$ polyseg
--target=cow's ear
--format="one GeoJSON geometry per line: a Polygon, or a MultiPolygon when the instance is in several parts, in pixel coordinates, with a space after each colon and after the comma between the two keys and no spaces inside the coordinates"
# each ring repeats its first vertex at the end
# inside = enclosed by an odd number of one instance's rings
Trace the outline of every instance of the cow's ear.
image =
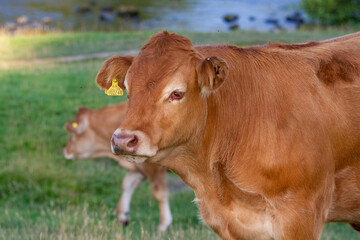
{"type": "Polygon", "coordinates": [[[203,92],[204,91],[212,91],[216,89],[221,86],[222,83],[224,82],[228,75],[228,67],[227,63],[223,60],[217,57],[211,57],[200,61],[198,68],[198,78],[199,84],[203,92]]]}
{"type": "Polygon", "coordinates": [[[115,78],[119,79],[118,80],[118,85],[122,88],[124,89],[124,79],[127,72],[134,58],[134,56],[126,55],[128,56],[113,56],[106,60],[99,71],[96,78],[96,83],[97,81],[98,86],[104,89],[109,89],[112,84],[112,80],[115,78]]]}
{"type": "Polygon", "coordinates": [[[75,134],[79,135],[85,132],[85,131],[88,127],[88,118],[85,118],[80,121],[74,120],[70,122],[67,122],[64,127],[66,131],[72,133],[77,133],[75,134]]]}
{"type": "Polygon", "coordinates": [[[75,133],[79,135],[83,133],[88,128],[89,122],[89,117],[91,110],[85,107],[80,107],[82,108],[79,108],[75,117],[73,121],[69,122],[66,123],[64,127],[66,131],[75,133]]]}

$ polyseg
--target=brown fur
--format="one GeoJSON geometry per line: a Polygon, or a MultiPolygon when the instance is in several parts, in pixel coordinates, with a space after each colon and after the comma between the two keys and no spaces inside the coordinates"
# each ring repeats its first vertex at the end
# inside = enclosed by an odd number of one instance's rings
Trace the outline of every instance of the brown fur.
{"type": "MultiPolygon", "coordinates": [[[[128,179],[126,176],[123,182],[123,193],[130,188],[135,188],[141,182],[135,182],[144,179],[149,179],[153,194],[160,207],[160,222],[159,231],[165,231],[171,222],[171,216],[165,214],[170,214],[169,209],[163,209],[168,207],[168,200],[167,171],[164,167],[158,166],[150,163],[136,164],[128,162],[123,157],[112,155],[109,144],[112,135],[117,126],[121,123],[128,108],[127,103],[123,103],[106,107],[96,110],[92,110],[85,108],[80,108],[75,116],[74,120],[66,123],[65,128],[71,135],[64,150],[67,155],[73,155],[73,159],[88,159],[102,157],[108,157],[113,159],[118,162],[120,166],[130,171],[128,179]],[[79,125],[75,128],[71,126],[74,121],[79,125]],[[133,180],[135,176],[137,179],[133,180]]],[[[128,209],[124,209],[122,202],[122,198],[120,198],[117,208],[118,216],[123,215],[127,217],[118,221],[125,225],[129,222],[128,209]]],[[[133,191],[134,189],[128,190],[133,191]]]]}
{"type": "MultiPolygon", "coordinates": [[[[131,63],[133,59],[133,56],[125,56],[121,57],[117,56],[114,56],[106,60],[99,72],[97,79],[106,79],[106,81],[97,82],[100,87],[108,89],[111,85],[113,79],[117,77],[118,78],[123,80],[125,78],[125,74],[131,63]]],[[[124,89],[123,81],[119,81],[119,86],[124,89]]]]}
{"type": "MultiPolygon", "coordinates": [[[[352,223],[355,227],[359,222],[359,194],[349,194],[359,191],[360,129],[360,33],[328,41],[294,45],[277,44],[247,48],[224,45],[193,46],[189,40],[176,34],[160,33],[151,37],[125,73],[130,94],[128,112],[118,131],[140,132],[149,139],[149,144],[159,150],[149,160],[171,169],[194,189],[202,216],[206,223],[224,239],[274,239],[289,240],[318,239],[325,221],[342,221],[352,223]],[[163,89],[179,80],[186,88],[185,98],[178,102],[162,101],[163,89]],[[202,66],[207,58],[216,58],[220,64],[202,66]],[[222,79],[216,89],[203,86],[213,86],[217,79],[222,79]]],[[[98,76],[97,81],[102,87],[108,80],[98,76]]]]}

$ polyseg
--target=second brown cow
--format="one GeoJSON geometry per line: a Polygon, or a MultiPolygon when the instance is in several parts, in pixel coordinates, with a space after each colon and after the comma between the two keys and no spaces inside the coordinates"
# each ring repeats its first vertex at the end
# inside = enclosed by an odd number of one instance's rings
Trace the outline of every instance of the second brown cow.
{"type": "Polygon", "coordinates": [[[64,156],[68,159],[88,159],[102,157],[108,157],[118,162],[120,166],[130,171],[125,176],[122,182],[122,194],[117,206],[118,221],[124,225],[127,225],[130,219],[130,203],[132,195],[134,191],[144,179],[148,179],[150,183],[152,190],[154,196],[159,205],[160,213],[160,222],[158,227],[158,231],[163,232],[170,226],[172,219],[168,198],[167,171],[164,167],[146,163],[138,164],[128,162],[120,156],[116,156],[111,153],[109,144],[112,135],[117,126],[121,123],[128,107],[126,103],[109,106],[98,110],[93,110],[86,108],[80,108],[77,113],[74,119],[66,124],[65,128],[71,135],[68,141],[67,145],[64,149],[64,156]]]}

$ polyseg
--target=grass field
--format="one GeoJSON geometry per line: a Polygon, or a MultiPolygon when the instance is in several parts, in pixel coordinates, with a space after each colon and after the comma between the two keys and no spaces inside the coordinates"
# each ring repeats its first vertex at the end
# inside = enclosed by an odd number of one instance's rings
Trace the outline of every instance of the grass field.
{"type": "MultiPolygon", "coordinates": [[[[61,153],[69,135],[63,130],[64,123],[72,118],[80,106],[97,108],[124,100],[126,98],[108,97],[93,82],[103,60],[87,60],[78,62],[60,63],[32,64],[32,59],[131,49],[140,47],[152,32],[130,32],[128,33],[73,33],[10,37],[0,36],[0,61],[14,62],[11,66],[0,70],[0,239],[217,239],[216,235],[198,220],[198,211],[192,202],[194,195],[190,189],[170,194],[170,202],[174,220],[173,225],[167,234],[159,234],[155,232],[158,221],[158,208],[146,182],[135,192],[131,207],[131,224],[124,230],[117,223],[115,209],[116,204],[121,193],[121,181],[125,173],[115,162],[107,159],[101,159],[85,161],[66,161],[61,153]],[[29,60],[28,64],[17,66],[16,60],[29,60]]],[[[273,33],[238,32],[215,34],[183,33],[197,43],[225,42],[241,45],[264,44],[269,40],[287,42],[298,42],[310,40],[319,40],[347,33],[333,30],[325,32],[273,33]]],[[[327,224],[321,239],[338,239],[351,240],[360,239],[359,235],[346,224],[327,224]]]]}

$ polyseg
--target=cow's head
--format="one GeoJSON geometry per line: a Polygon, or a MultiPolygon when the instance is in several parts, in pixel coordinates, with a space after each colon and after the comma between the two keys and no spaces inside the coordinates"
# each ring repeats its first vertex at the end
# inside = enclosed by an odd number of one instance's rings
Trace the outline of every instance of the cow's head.
{"type": "Polygon", "coordinates": [[[111,141],[111,147],[114,154],[123,155],[129,160],[139,163],[164,151],[172,149],[187,142],[200,134],[205,127],[207,112],[207,97],[222,85],[227,76],[228,66],[223,60],[215,56],[211,57],[201,55],[193,46],[190,40],[184,37],[164,31],[153,36],[142,48],[137,57],[123,56],[116,56],[107,60],[99,71],[96,81],[101,88],[110,88],[112,78],[118,78],[120,86],[126,88],[129,98],[129,107],[126,117],[114,134],[111,141]]]}
{"type": "Polygon", "coordinates": [[[90,116],[91,110],[83,107],[78,110],[78,111],[73,121],[71,121],[65,124],[65,130],[71,134],[66,146],[64,149],[64,155],[66,159],[86,159],[91,157],[98,151],[99,151],[97,142],[96,135],[89,125],[90,116]]]}

